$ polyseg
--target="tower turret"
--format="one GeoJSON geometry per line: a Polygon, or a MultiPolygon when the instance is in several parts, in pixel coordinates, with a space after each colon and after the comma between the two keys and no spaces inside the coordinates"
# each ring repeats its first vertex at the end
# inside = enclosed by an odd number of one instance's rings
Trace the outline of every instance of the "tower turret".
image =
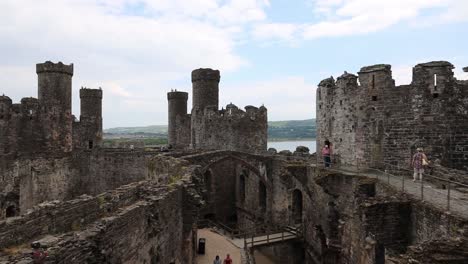
{"type": "Polygon", "coordinates": [[[72,121],[71,108],[72,104],[71,95],[72,87],[73,65],[66,65],[60,62],[55,64],[47,60],[47,62],[36,65],[36,71],[38,75],[38,97],[41,108],[41,117],[45,139],[45,145],[48,151],[53,151],[68,152],[72,150],[72,121]]]}
{"type": "Polygon", "coordinates": [[[102,89],[97,89],[81,88],[80,91],[81,115],[80,116],[80,128],[81,132],[79,145],[83,148],[90,149],[101,145],[102,141],[102,129],[103,125],[102,116],[102,103],[103,93],[102,89]]]}
{"type": "Polygon", "coordinates": [[[204,110],[206,106],[213,107],[217,110],[219,107],[219,91],[220,73],[218,70],[206,69],[198,69],[193,71],[192,72],[193,101],[193,110],[204,110]]]}
{"type": "Polygon", "coordinates": [[[454,80],[454,74],[453,72],[454,66],[450,63],[446,61],[432,61],[432,62],[417,64],[413,69],[413,77],[412,84],[428,89],[434,97],[438,97],[446,88],[451,86],[451,84],[454,80]]]}
{"type": "Polygon", "coordinates": [[[179,137],[181,131],[187,128],[187,124],[184,125],[185,122],[190,122],[187,118],[187,108],[188,92],[172,91],[167,93],[168,103],[168,144],[173,147],[178,148],[178,147],[187,146],[190,142],[190,138],[184,139],[179,137]]]}
{"type": "Polygon", "coordinates": [[[0,121],[4,120],[8,120],[11,106],[12,104],[12,100],[7,96],[3,95],[1,96],[0,97],[0,121]]]}

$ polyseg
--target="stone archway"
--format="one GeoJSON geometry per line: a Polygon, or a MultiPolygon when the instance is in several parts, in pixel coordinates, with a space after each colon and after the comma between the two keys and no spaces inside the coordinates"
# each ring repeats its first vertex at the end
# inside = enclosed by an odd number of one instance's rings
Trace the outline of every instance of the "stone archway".
{"type": "Polygon", "coordinates": [[[302,223],[303,207],[303,198],[301,190],[295,189],[292,194],[292,221],[294,224],[298,224],[302,223]]]}
{"type": "Polygon", "coordinates": [[[17,216],[17,210],[15,206],[13,205],[11,205],[6,208],[5,213],[6,218],[13,217],[17,216]]]}
{"type": "MultiPolygon", "coordinates": [[[[227,226],[235,228],[239,227],[240,222],[244,223],[243,219],[258,213],[258,209],[257,202],[260,207],[262,212],[266,212],[267,202],[267,190],[266,173],[262,171],[262,163],[257,161],[248,161],[234,155],[230,154],[228,155],[211,158],[209,163],[204,166],[202,170],[207,191],[207,204],[202,211],[203,215],[212,215],[215,220],[227,226]],[[252,211],[252,204],[254,209],[252,211]]],[[[256,220],[256,216],[251,219],[256,220]]]]}

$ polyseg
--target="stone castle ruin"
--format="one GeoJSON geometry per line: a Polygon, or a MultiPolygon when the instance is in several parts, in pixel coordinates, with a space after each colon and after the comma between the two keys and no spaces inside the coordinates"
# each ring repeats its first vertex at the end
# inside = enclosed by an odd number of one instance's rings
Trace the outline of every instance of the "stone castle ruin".
{"type": "Polygon", "coordinates": [[[193,97],[191,114],[187,114],[187,107],[188,93],[184,92],[176,91],[169,92],[167,96],[169,105],[169,118],[168,137],[169,145],[177,149],[187,149],[187,148],[208,150],[210,149],[235,150],[253,152],[262,152],[266,150],[267,146],[267,110],[263,105],[259,108],[252,106],[246,106],[245,111],[232,104],[227,105],[225,109],[219,110],[219,91],[220,73],[218,70],[206,69],[197,69],[192,72],[193,97]]]}
{"type": "Polygon", "coordinates": [[[455,80],[452,72],[453,66],[445,61],[416,65],[412,85],[394,87],[389,64],[364,67],[357,76],[346,73],[337,80],[329,79],[322,81],[317,92],[318,145],[331,140],[335,155],[332,169],[324,169],[319,159],[302,146],[295,153],[266,151],[267,133],[267,109],[248,106],[242,110],[231,104],[219,111],[219,70],[199,69],[192,72],[193,104],[191,112],[187,114],[187,93],[174,91],[167,94],[169,105],[169,151],[134,148],[105,148],[102,144],[102,89],[80,89],[81,113],[79,122],[71,114],[71,91],[72,65],[46,63],[38,65],[39,99],[26,98],[14,105],[6,95],[0,99],[0,263],[117,263],[197,264],[198,229],[211,228],[238,244],[241,264],[253,264],[255,254],[259,252],[282,264],[425,264],[468,263],[468,210],[466,204],[468,186],[457,184],[467,180],[466,155],[467,81],[455,80]],[[441,175],[438,183],[428,179],[422,184],[394,180],[410,176],[389,168],[387,164],[403,166],[417,147],[423,146],[441,175]],[[446,205],[447,187],[454,199],[446,205]],[[38,252],[47,253],[47,258],[39,259],[38,252]],[[425,197],[417,196],[420,190],[424,191],[425,197]]]}

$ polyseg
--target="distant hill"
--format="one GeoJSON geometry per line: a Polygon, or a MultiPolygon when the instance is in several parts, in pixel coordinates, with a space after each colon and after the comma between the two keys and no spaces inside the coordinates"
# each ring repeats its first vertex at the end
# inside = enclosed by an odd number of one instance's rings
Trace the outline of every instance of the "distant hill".
{"type": "Polygon", "coordinates": [[[268,135],[270,141],[293,140],[301,140],[316,139],[316,119],[309,119],[307,120],[300,120],[278,121],[273,121],[269,122],[268,135]]]}
{"type": "Polygon", "coordinates": [[[151,125],[153,126],[133,127],[119,127],[106,129],[105,128],[104,133],[118,134],[131,134],[138,133],[159,134],[167,134],[167,125],[151,125]]]}
{"type": "MultiPolygon", "coordinates": [[[[307,120],[270,121],[269,124],[268,133],[270,141],[289,140],[295,140],[314,139],[316,136],[316,124],[315,119],[309,119],[307,120]]],[[[152,125],[154,126],[134,127],[121,127],[104,129],[104,138],[113,138],[117,137],[126,138],[162,138],[167,137],[167,125],[152,125]]]]}

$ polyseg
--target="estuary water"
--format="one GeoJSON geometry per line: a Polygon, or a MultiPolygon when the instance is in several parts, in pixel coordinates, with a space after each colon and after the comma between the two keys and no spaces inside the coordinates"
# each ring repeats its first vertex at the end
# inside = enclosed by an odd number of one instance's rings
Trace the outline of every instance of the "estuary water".
{"type": "Polygon", "coordinates": [[[310,153],[312,153],[316,152],[316,141],[285,141],[283,142],[268,142],[268,148],[275,148],[278,152],[284,150],[289,150],[293,153],[295,151],[297,146],[305,146],[309,148],[310,149],[310,153]]]}

